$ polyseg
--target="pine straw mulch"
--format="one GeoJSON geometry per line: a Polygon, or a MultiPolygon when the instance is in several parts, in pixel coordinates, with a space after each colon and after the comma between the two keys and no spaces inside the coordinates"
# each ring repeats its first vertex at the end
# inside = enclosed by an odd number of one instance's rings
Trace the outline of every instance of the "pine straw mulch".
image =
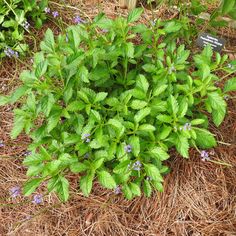
{"type": "MultiPolygon", "coordinates": [[[[51,236],[57,235],[66,236],[94,235],[99,236],[185,236],[231,236],[236,235],[236,186],[235,182],[236,176],[236,100],[231,98],[228,102],[228,115],[224,122],[219,129],[211,127],[221,143],[214,151],[212,160],[230,163],[232,167],[201,161],[198,153],[192,150],[190,159],[186,160],[173,153],[167,164],[171,167],[171,173],[165,177],[165,193],[154,193],[150,199],[143,197],[128,201],[121,196],[116,196],[110,191],[105,190],[95,183],[93,191],[89,198],[83,197],[81,193],[76,191],[77,176],[70,176],[71,183],[71,197],[68,203],[62,204],[54,194],[44,197],[44,203],[36,207],[32,202],[32,197],[19,197],[12,199],[9,193],[9,189],[17,185],[21,186],[26,179],[26,170],[21,163],[28,144],[30,140],[24,134],[14,141],[9,138],[13,118],[12,109],[18,105],[0,107],[0,138],[6,146],[0,148],[0,235],[51,236]]],[[[5,61],[0,67],[0,89],[1,93],[7,94],[19,85],[18,75],[26,66],[14,61],[5,61]]],[[[114,2],[107,2],[107,6],[100,4],[99,9],[107,12],[109,16],[114,17],[114,11],[121,12],[116,14],[124,14],[124,10],[117,8],[114,2]]],[[[81,10],[92,18],[98,12],[98,8],[81,5],[81,10]]],[[[72,18],[66,11],[64,17],[72,18]]],[[[46,186],[42,186],[39,192],[44,190],[46,186]]],[[[39,39],[43,36],[39,33],[39,39]]]]}

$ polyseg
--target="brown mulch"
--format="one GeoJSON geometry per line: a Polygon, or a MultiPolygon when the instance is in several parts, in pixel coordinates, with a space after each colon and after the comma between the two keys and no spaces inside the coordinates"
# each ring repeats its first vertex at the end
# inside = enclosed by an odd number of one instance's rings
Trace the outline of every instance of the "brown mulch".
{"type": "MultiPolygon", "coordinates": [[[[77,182],[75,176],[71,176],[71,199],[66,203],[61,203],[53,193],[48,196],[44,196],[43,204],[38,205],[32,204],[32,196],[11,198],[9,191],[13,186],[22,186],[26,178],[26,169],[21,163],[29,141],[28,136],[22,135],[15,140],[11,140],[9,136],[12,125],[13,113],[12,115],[13,106],[0,107],[0,140],[6,145],[0,148],[0,235],[18,236],[78,236],[82,235],[101,236],[203,236],[236,236],[236,102],[235,98],[228,101],[228,115],[224,122],[219,129],[213,128],[217,138],[222,143],[213,151],[212,160],[228,163],[231,167],[213,163],[201,161],[199,154],[192,150],[190,159],[186,160],[174,154],[168,162],[172,172],[165,177],[165,193],[154,193],[150,199],[143,197],[137,198],[131,201],[125,200],[122,195],[116,196],[112,191],[104,190],[95,182],[93,192],[89,198],[84,197],[81,193],[76,190],[77,182]]],[[[26,66],[19,62],[6,60],[0,65],[0,94],[9,94],[20,83],[18,78],[19,74],[26,66]]],[[[106,4],[102,4],[97,7],[89,7],[83,3],[80,8],[80,12],[84,12],[91,18],[97,14],[99,10],[105,10],[109,16],[128,14],[126,10],[119,9],[115,1],[107,1],[106,4]]],[[[65,18],[71,19],[70,13],[65,12],[65,18]]],[[[75,4],[82,1],[72,0],[69,2],[75,4]]],[[[39,191],[44,190],[44,185],[39,191]]],[[[39,39],[43,36],[39,33],[39,39]]],[[[160,13],[165,15],[165,11],[160,13]]]]}

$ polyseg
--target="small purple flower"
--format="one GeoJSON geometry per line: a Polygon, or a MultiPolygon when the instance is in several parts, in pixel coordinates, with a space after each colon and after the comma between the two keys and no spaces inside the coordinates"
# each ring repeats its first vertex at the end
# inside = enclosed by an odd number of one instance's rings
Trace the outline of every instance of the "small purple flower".
{"type": "Polygon", "coordinates": [[[12,187],[10,190],[11,197],[15,198],[20,195],[20,187],[18,186],[14,186],[16,187],[12,187]]]}
{"type": "Polygon", "coordinates": [[[1,139],[0,143],[0,147],[4,147],[5,145],[1,139]]]}
{"type": "Polygon", "coordinates": [[[133,170],[140,171],[142,166],[141,162],[139,160],[137,161],[133,164],[133,170]]]}
{"type": "Polygon", "coordinates": [[[58,11],[53,11],[52,14],[54,18],[57,18],[59,15],[58,11]]]}
{"type": "Polygon", "coordinates": [[[173,65],[169,68],[168,73],[168,74],[172,74],[173,71],[176,71],[175,67],[173,65]]]}
{"type": "Polygon", "coordinates": [[[22,26],[27,30],[29,29],[30,25],[26,20],[23,24],[22,22],[22,26]]]}
{"type": "Polygon", "coordinates": [[[74,19],[74,23],[77,24],[85,23],[85,21],[79,16],[75,16],[74,19]]]}
{"type": "Polygon", "coordinates": [[[200,155],[202,159],[202,161],[209,161],[210,160],[209,153],[207,151],[203,150],[202,150],[200,154],[200,155]]]}
{"type": "Polygon", "coordinates": [[[6,48],[4,51],[5,55],[11,58],[12,57],[17,56],[15,57],[19,57],[19,56],[18,52],[17,52],[10,48],[6,48]]]}
{"type": "Polygon", "coordinates": [[[43,199],[43,198],[42,194],[36,194],[35,196],[34,194],[33,201],[31,201],[35,204],[39,204],[42,203],[43,199]]]}
{"type": "Polygon", "coordinates": [[[89,153],[86,153],[84,156],[85,159],[89,158],[89,153]]]}
{"type": "Polygon", "coordinates": [[[89,141],[90,143],[90,137],[89,139],[90,135],[91,134],[87,133],[82,136],[82,140],[83,140],[88,143],[89,141]]]}
{"type": "Polygon", "coordinates": [[[118,186],[114,189],[114,193],[117,195],[121,193],[121,188],[122,187],[118,186]]]}
{"type": "Polygon", "coordinates": [[[128,144],[128,146],[127,144],[124,148],[125,152],[129,153],[132,152],[132,146],[128,144]]]}
{"type": "Polygon", "coordinates": [[[51,8],[45,7],[44,10],[45,13],[49,14],[51,10],[49,9],[51,8]]]}
{"type": "Polygon", "coordinates": [[[105,33],[110,32],[106,29],[103,29],[102,32],[105,33]]]}
{"type": "Polygon", "coordinates": [[[227,95],[225,95],[224,98],[224,100],[228,101],[229,100],[229,96],[227,95]]]}
{"type": "Polygon", "coordinates": [[[27,150],[27,151],[24,152],[24,156],[29,156],[33,153],[32,152],[27,150]]]}
{"type": "Polygon", "coordinates": [[[185,125],[184,123],[183,129],[186,130],[191,130],[191,124],[190,123],[186,123],[185,125]]]}

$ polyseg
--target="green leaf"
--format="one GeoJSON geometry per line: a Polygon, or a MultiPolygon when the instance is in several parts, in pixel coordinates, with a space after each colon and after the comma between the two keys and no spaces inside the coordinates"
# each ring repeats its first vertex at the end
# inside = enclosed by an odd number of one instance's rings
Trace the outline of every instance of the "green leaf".
{"type": "Polygon", "coordinates": [[[55,48],[54,34],[53,34],[52,30],[48,28],[45,34],[44,42],[43,40],[40,45],[41,50],[46,52],[50,53],[54,52],[55,48]]]}
{"type": "Polygon", "coordinates": [[[163,181],[163,179],[158,168],[155,165],[151,164],[143,164],[147,175],[148,176],[152,179],[157,181],[161,181],[159,182],[163,181]]]}
{"type": "Polygon", "coordinates": [[[129,140],[129,144],[131,145],[132,149],[132,153],[133,153],[135,157],[139,157],[138,156],[140,152],[140,141],[138,136],[131,136],[129,140]]]}
{"type": "Polygon", "coordinates": [[[222,1],[221,10],[223,15],[224,15],[230,12],[234,6],[235,2],[234,0],[224,0],[222,1]]]}
{"type": "Polygon", "coordinates": [[[154,147],[156,148],[153,148],[150,152],[153,156],[159,160],[163,161],[168,159],[169,158],[169,154],[163,150],[163,149],[159,147],[154,147]]]}
{"type": "Polygon", "coordinates": [[[121,162],[117,165],[115,167],[113,170],[114,173],[118,174],[122,174],[126,173],[128,169],[128,165],[130,164],[130,160],[126,160],[126,161],[121,162]]]}
{"type": "Polygon", "coordinates": [[[150,114],[151,110],[150,108],[146,108],[142,109],[136,113],[136,115],[134,116],[134,120],[137,124],[138,123],[148,115],[150,114]]]}
{"type": "Polygon", "coordinates": [[[15,114],[14,121],[13,129],[11,130],[11,134],[10,134],[12,139],[15,139],[23,130],[25,126],[25,117],[21,116],[16,116],[15,114]]]}
{"type": "Polygon", "coordinates": [[[62,177],[61,175],[60,180],[57,185],[57,192],[59,195],[60,200],[63,201],[67,201],[69,197],[69,184],[68,180],[64,177],[62,177]]]}
{"type": "Polygon", "coordinates": [[[153,94],[154,98],[156,96],[158,96],[165,91],[168,86],[169,85],[160,85],[162,86],[158,86],[154,89],[153,94]]]}
{"type": "Polygon", "coordinates": [[[182,136],[178,136],[176,139],[176,148],[179,153],[185,158],[188,158],[189,156],[189,151],[188,153],[189,147],[188,139],[186,137],[182,136]]]}
{"type": "Polygon", "coordinates": [[[197,146],[200,148],[205,149],[215,147],[217,144],[215,139],[213,135],[214,134],[212,134],[208,131],[204,129],[202,129],[194,128],[194,130],[196,134],[197,137],[195,141],[197,146]]]}
{"type": "Polygon", "coordinates": [[[129,14],[127,19],[127,23],[131,23],[137,21],[140,17],[143,11],[143,9],[141,8],[136,8],[132,10],[129,14]]]}
{"type": "Polygon", "coordinates": [[[227,105],[224,99],[216,92],[211,92],[213,93],[208,93],[208,99],[212,108],[212,111],[213,121],[217,127],[218,126],[223,122],[226,112],[226,107],[227,105]]]}
{"type": "Polygon", "coordinates": [[[203,119],[195,119],[190,122],[192,126],[193,125],[197,125],[202,124],[206,121],[203,119]]]}
{"type": "Polygon", "coordinates": [[[86,197],[88,197],[92,189],[92,185],[94,176],[94,172],[92,171],[88,173],[87,174],[87,175],[81,177],[80,180],[80,187],[83,193],[86,197]]]}
{"type": "Polygon", "coordinates": [[[61,115],[61,111],[55,111],[51,114],[50,115],[50,116],[48,120],[47,128],[48,132],[49,132],[54,129],[57,125],[60,119],[61,115]]]}
{"type": "Polygon", "coordinates": [[[94,103],[102,101],[107,97],[108,93],[106,92],[100,92],[96,94],[96,97],[94,103]]]}
{"type": "Polygon", "coordinates": [[[80,101],[74,101],[68,105],[67,110],[70,111],[75,112],[81,110],[82,110],[86,107],[85,106],[84,102],[80,101]]]}
{"type": "Polygon", "coordinates": [[[89,74],[88,70],[85,66],[81,66],[79,69],[79,70],[78,74],[81,80],[86,83],[89,83],[88,74],[89,74]]]}
{"type": "Polygon", "coordinates": [[[143,190],[146,197],[150,197],[152,192],[152,188],[149,182],[150,181],[144,180],[143,183],[143,190]]]}
{"type": "Polygon", "coordinates": [[[236,77],[233,78],[227,81],[224,87],[224,92],[236,91],[236,77]]]}
{"type": "Polygon", "coordinates": [[[127,184],[125,184],[122,186],[122,190],[126,199],[131,200],[133,197],[132,191],[131,190],[127,184]]]}
{"type": "Polygon", "coordinates": [[[168,102],[169,102],[171,109],[173,114],[177,114],[178,110],[178,103],[174,96],[170,95],[168,102]]]}
{"type": "Polygon", "coordinates": [[[26,91],[29,89],[25,86],[20,86],[22,87],[17,88],[14,92],[9,98],[9,103],[14,103],[20,99],[23,95],[26,95],[26,91]]]}
{"type": "Polygon", "coordinates": [[[98,159],[94,161],[93,161],[92,165],[95,170],[100,168],[102,166],[104,162],[104,158],[100,158],[98,159]]]}
{"type": "Polygon", "coordinates": [[[135,183],[131,183],[133,182],[129,183],[129,187],[131,191],[134,196],[141,196],[141,191],[139,185],[138,185],[135,183]]]}
{"type": "Polygon", "coordinates": [[[162,183],[161,183],[157,181],[153,181],[152,183],[155,189],[159,191],[159,192],[163,192],[164,191],[162,183]]]}
{"type": "Polygon", "coordinates": [[[70,167],[71,172],[75,173],[79,173],[84,171],[88,169],[88,166],[83,163],[79,162],[77,163],[73,163],[70,167]]]}
{"type": "Polygon", "coordinates": [[[116,183],[110,173],[106,171],[99,171],[98,174],[98,179],[102,186],[106,187],[104,188],[112,189],[116,187],[116,183]]]}
{"type": "Polygon", "coordinates": [[[147,102],[140,100],[133,100],[131,103],[131,108],[134,109],[140,110],[140,109],[144,108],[147,104],[147,102]]]}
{"type": "Polygon", "coordinates": [[[47,60],[43,60],[45,61],[41,61],[36,67],[35,72],[35,76],[38,78],[40,78],[46,73],[47,69],[47,64],[48,66],[47,60]]]}
{"type": "Polygon", "coordinates": [[[166,123],[172,123],[172,117],[167,115],[158,115],[156,118],[160,121],[166,123]]]}
{"type": "Polygon", "coordinates": [[[168,137],[172,130],[173,129],[169,126],[164,125],[162,129],[161,129],[159,134],[158,137],[160,140],[163,140],[167,138],[168,137]]]}
{"type": "Polygon", "coordinates": [[[137,79],[136,85],[138,89],[139,88],[142,92],[147,93],[148,87],[149,89],[149,84],[147,80],[144,75],[142,75],[140,74],[137,79]]]}
{"type": "Polygon", "coordinates": [[[143,124],[139,126],[138,129],[138,130],[143,131],[152,132],[150,131],[155,131],[156,129],[153,125],[147,124],[143,124]]]}
{"type": "Polygon", "coordinates": [[[42,178],[36,178],[38,179],[33,179],[29,181],[24,185],[23,190],[23,194],[26,196],[28,196],[34,192],[35,190],[40,184],[43,180],[42,178]]]}

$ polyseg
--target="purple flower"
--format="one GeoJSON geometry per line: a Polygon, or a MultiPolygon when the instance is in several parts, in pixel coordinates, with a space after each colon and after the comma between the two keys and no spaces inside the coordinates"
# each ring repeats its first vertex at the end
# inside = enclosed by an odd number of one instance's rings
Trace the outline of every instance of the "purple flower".
{"type": "Polygon", "coordinates": [[[77,24],[85,23],[86,22],[82,19],[81,18],[80,16],[75,16],[74,19],[74,23],[77,24]]]}
{"type": "Polygon", "coordinates": [[[191,124],[190,123],[186,123],[185,125],[184,123],[183,129],[186,130],[191,130],[191,124]]]}
{"type": "Polygon", "coordinates": [[[209,161],[210,160],[209,153],[207,151],[203,150],[204,151],[201,151],[200,155],[202,159],[202,161],[209,161]]]}
{"type": "Polygon", "coordinates": [[[4,147],[5,145],[1,139],[0,143],[0,147],[4,147]]]}
{"type": "Polygon", "coordinates": [[[172,74],[173,71],[176,71],[175,67],[173,65],[169,68],[168,73],[168,74],[172,74]]]}
{"type": "Polygon", "coordinates": [[[83,140],[88,143],[89,141],[90,143],[90,137],[89,139],[90,135],[91,134],[87,133],[83,135],[82,136],[82,140],[83,140]]]}
{"type": "Polygon", "coordinates": [[[20,187],[18,186],[14,186],[16,187],[12,187],[10,190],[11,197],[15,198],[20,195],[20,187]]]}
{"type": "Polygon", "coordinates": [[[26,20],[23,24],[22,22],[22,26],[27,30],[29,29],[30,25],[26,20]]]}
{"type": "Polygon", "coordinates": [[[35,204],[39,204],[42,203],[43,199],[42,194],[36,194],[35,196],[34,194],[33,201],[31,201],[35,204]]]}
{"type": "Polygon", "coordinates": [[[29,156],[33,153],[32,152],[27,150],[27,151],[24,152],[24,156],[29,156]]]}
{"type": "Polygon", "coordinates": [[[48,12],[49,14],[51,10],[49,9],[51,8],[46,7],[44,8],[44,12],[48,14],[48,12]]]}
{"type": "Polygon", "coordinates": [[[140,171],[142,166],[141,162],[139,160],[137,161],[133,164],[133,170],[140,171]]]}
{"type": "Polygon", "coordinates": [[[18,52],[17,52],[10,48],[6,48],[4,51],[5,55],[11,58],[12,57],[17,56],[15,57],[19,57],[19,56],[18,52]]]}
{"type": "Polygon", "coordinates": [[[59,15],[58,11],[53,11],[52,14],[54,18],[58,17],[59,15]]]}
{"type": "Polygon", "coordinates": [[[102,32],[105,33],[110,32],[106,29],[103,29],[102,32]]]}
{"type": "Polygon", "coordinates": [[[84,156],[85,159],[89,158],[89,153],[86,153],[84,156]]]}
{"type": "Polygon", "coordinates": [[[125,152],[129,153],[132,152],[132,146],[128,144],[128,146],[127,144],[124,148],[125,152]]]}
{"type": "Polygon", "coordinates": [[[114,193],[117,195],[121,193],[121,188],[122,187],[118,186],[114,189],[114,193]]]}

